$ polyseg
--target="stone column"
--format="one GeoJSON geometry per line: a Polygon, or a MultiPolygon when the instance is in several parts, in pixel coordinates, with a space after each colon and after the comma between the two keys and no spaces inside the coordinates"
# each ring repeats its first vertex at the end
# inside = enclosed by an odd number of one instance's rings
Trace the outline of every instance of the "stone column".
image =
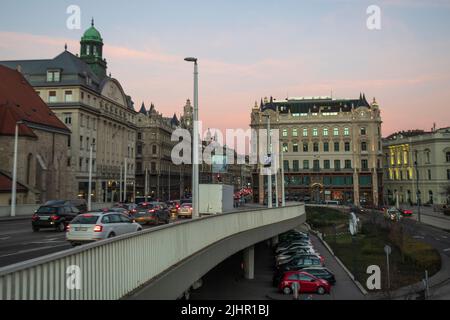
{"type": "Polygon", "coordinates": [[[244,274],[246,279],[253,280],[254,278],[254,246],[253,246],[246,248],[244,251],[244,274]]]}

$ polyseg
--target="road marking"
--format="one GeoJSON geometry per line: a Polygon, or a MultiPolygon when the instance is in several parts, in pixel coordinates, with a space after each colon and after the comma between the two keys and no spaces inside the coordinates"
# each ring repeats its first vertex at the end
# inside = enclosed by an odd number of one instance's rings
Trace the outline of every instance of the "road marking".
{"type": "Polygon", "coordinates": [[[58,247],[67,246],[68,246],[68,244],[64,244],[62,245],[47,246],[45,247],[35,248],[31,249],[23,250],[8,254],[0,256],[0,258],[2,258],[17,255],[33,252],[50,249],[58,247]]]}
{"type": "Polygon", "coordinates": [[[450,248],[447,248],[442,251],[446,252],[450,251],[450,248]]]}

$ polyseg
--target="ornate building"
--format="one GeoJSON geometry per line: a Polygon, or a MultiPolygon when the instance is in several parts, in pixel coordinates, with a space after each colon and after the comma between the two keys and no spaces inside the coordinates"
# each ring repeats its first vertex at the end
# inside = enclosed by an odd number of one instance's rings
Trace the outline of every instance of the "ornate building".
{"type": "MultiPolygon", "coordinates": [[[[358,99],[334,99],[330,97],[311,97],[289,98],[285,100],[264,99],[258,107],[256,103],[251,115],[251,128],[265,130],[267,121],[266,116],[270,117],[272,129],[279,130],[280,143],[284,156],[285,182],[286,196],[291,199],[318,202],[329,200],[336,200],[343,203],[368,204],[378,204],[380,195],[382,195],[382,174],[381,117],[379,107],[375,100],[370,105],[362,93],[358,99]]],[[[267,178],[259,174],[259,166],[254,175],[255,200],[262,203],[267,192],[267,178]]],[[[281,181],[277,184],[281,187],[281,181]]]]}
{"type": "MultiPolygon", "coordinates": [[[[191,166],[187,165],[178,165],[173,164],[171,157],[172,150],[176,143],[171,141],[172,134],[174,130],[182,125],[175,114],[172,118],[165,117],[157,111],[153,103],[147,111],[144,102],[136,118],[136,123],[138,127],[137,140],[136,167],[136,179],[137,183],[136,188],[137,196],[145,196],[145,176],[147,173],[148,188],[147,196],[156,199],[168,200],[169,198],[173,200],[183,198],[185,193],[190,190],[191,180],[191,166]]],[[[192,116],[192,110],[189,110],[190,102],[189,99],[184,109],[185,113],[182,119],[184,125],[188,125],[192,123],[188,119],[190,113],[192,116]]]]}
{"type": "Polygon", "coordinates": [[[135,123],[137,113],[134,109],[132,100],[124,91],[118,80],[107,75],[107,64],[103,56],[103,40],[92,20],[92,25],[84,34],[80,42],[80,55],[75,55],[67,51],[67,45],[64,52],[52,59],[43,60],[1,61],[0,65],[4,65],[13,69],[19,68],[43,100],[58,117],[71,131],[71,139],[66,147],[69,157],[65,163],[75,174],[76,182],[73,188],[79,198],[87,198],[90,148],[93,147],[93,201],[108,202],[119,199],[119,185],[121,169],[127,176],[127,196],[130,201],[133,193],[135,174],[135,154],[137,129],[135,123]]]}
{"type": "Polygon", "coordinates": [[[395,204],[398,198],[399,204],[417,204],[418,199],[417,194],[418,192],[422,204],[438,205],[449,204],[448,194],[445,193],[445,188],[450,185],[450,128],[433,129],[428,132],[418,130],[395,133],[383,140],[383,146],[385,173],[384,182],[384,200],[386,204],[395,204]]]}

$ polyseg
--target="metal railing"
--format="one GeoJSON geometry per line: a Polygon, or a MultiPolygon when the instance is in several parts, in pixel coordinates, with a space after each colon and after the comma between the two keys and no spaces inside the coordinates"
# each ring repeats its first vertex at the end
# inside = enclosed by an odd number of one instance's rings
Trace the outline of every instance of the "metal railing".
{"type": "Polygon", "coordinates": [[[280,222],[297,218],[305,214],[304,205],[293,205],[288,207],[270,209],[262,208],[254,208],[250,210],[216,215],[156,228],[95,243],[6,267],[0,269],[0,300],[112,300],[121,298],[138,288],[168,269],[211,245],[232,235],[280,222]]]}

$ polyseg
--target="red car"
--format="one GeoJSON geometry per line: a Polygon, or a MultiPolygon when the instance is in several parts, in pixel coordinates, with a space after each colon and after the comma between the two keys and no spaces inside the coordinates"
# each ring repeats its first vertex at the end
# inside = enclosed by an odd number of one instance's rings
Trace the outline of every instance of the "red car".
{"type": "Polygon", "coordinates": [[[285,294],[292,294],[292,289],[293,283],[298,283],[299,287],[299,293],[317,293],[321,295],[326,294],[330,294],[331,286],[326,280],[320,279],[306,272],[298,271],[287,271],[284,275],[279,285],[279,291],[285,294]]]}
{"type": "Polygon", "coordinates": [[[413,211],[408,209],[400,209],[401,212],[403,216],[411,216],[413,215],[413,211]]]}

